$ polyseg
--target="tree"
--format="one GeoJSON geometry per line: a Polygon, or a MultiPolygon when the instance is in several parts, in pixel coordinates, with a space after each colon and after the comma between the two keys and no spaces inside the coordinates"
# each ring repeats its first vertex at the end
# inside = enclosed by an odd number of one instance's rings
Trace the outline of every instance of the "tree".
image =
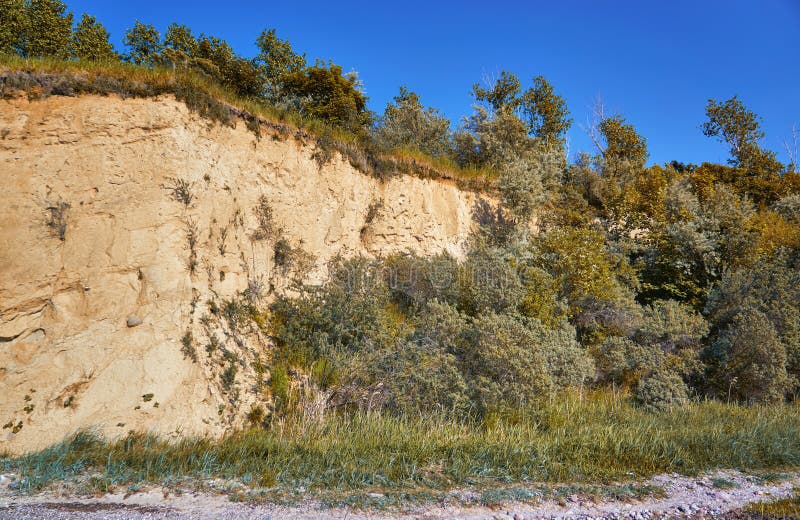
{"type": "Polygon", "coordinates": [[[130,50],[127,56],[128,60],[138,65],[143,65],[152,66],[157,62],[162,49],[161,38],[160,34],[152,24],[144,24],[137,20],[132,28],[127,31],[123,40],[124,44],[129,47],[130,50]]]}
{"type": "Polygon", "coordinates": [[[764,137],[764,132],[761,130],[757,115],[745,107],[746,106],[736,96],[721,103],[709,98],[705,112],[709,120],[702,125],[704,135],[712,137],[719,137],[721,141],[726,143],[730,146],[731,158],[728,162],[736,166],[741,166],[747,162],[748,154],[752,152],[754,147],[758,146],[758,141],[764,137]]]}
{"type": "Polygon", "coordinates": [[[274,87],[279,85],[284,76],[302,70],[306,65],[306,59],[305,54],[299,55],[293,49],[289,41],[278,38],[275,29],[271,29],[262,31],[256,42],[260,52],[255,59],[263,68],[266,82],[274,87]]]}
{"type": "Polygon", "coordinates": [[[356,133],[362,132],[371,122],[371,114],[367,109],[367,98],[360,89],[360,83],[355,73],[343,74],[342,67],[333,63],[324,64],[319,62],[315,65],[283,76],[283,87],[288,95],[292,95],[301,100],[301,112],[310,117],[318,119],[335,126],[339,126],[356,133]]]}
{"type": "Polygon", "coordinates": [[[750,194],[757,204],[768,204],[775,201],[783,195],[780,173],[784,166],[778,161],[774,152],[762,149],[758,142],[764,135],[757,115],[745,107],[737,96],[723,102],[718,102],[712,99],[707,102],[706,113],[708,119],[703,125],[703,131],[706,136],[717,137],[723,142],[729,145],[731,157],[728,162],[737,170],[736,184],[739,191],[750,194]]]}
{"type": "Polygon", "coordinates": [[[624,118],[618,114],[614,116],[605,118],[600,121],[598,129],[605,142],[605,147],[603,151],[603,157],[606,163],[606,168],[617,171],[624,167],[643,168],[648,156],[646,141],[635,129],[631,124],[626,123],[624,118]]]}
{"type": "Polygon", "coordinates": [[[69,55],[70,42],[72,31],[73,13],[66,13],[66,5],[60,0],[31,0],[27,9],[28,24],[27,39],[25,43],[25,55],[32,57],[51,57],[65,60],[69,55]]]}
{"type": "Polygon", "coordinates": [[[426,108],[421,104],[419,96],[402,86],[398,95],[393,98],[393,102],[388,103],[383,116],[378,123],[375,134],[377,141],[386,149],[406,147],[420,151],[434,157],[446,156],[450,149],[450,121],[433,108],[426,108]]]}
{"type": "Polygon", "coordinates": [[[102,24],[97,21],[95,17],[89,15],[84,13],[73,34],[72,51],[72,55],[80,60],[95,61],[109,61],[119,59],[109,40],[109,33],[102,24]]]}
{"type": "Polygon", "coordinates": [[[476,100],[488,103],[492,107],[495,112],[509,111],[511,112],[516,111],[521,104],[520,94],[522,93],[520,79],[514,74],[508,71],[502,71],[500,76],[493,85],[488,88],[481,87],[479,83],[473,84],[473,95],[476,100]]]}
{"type": "Polygon", "coordinates": [[[571,126],[572,120],[569,116],[569,111],[563,98],[555,93],[551,84],[542,76],[538,76],[533,79],[533,86],[522,95],[521,102],[522,110],[527,120],[529,132],[547,144],[554,145],[554,144],[563,145],[566,133],[571,126]]]}
{"type": "Polygon", "coordinates": [[[164,37],[164,48],[162,52],[165,62],[170,63],[174,66],[188,66],[192,59],[197,57],[199,47],[199,43],[188,26],[175,23],[171,23],[168,27],[164,37]]]}
{"type": "Polygon", "coordinates": [[[235,54],[234,50],[225,40],[212,36],[202,36],[198,43],[196,53],[196,58],[193,62],[194,66],[202,70],[223,85],[234,91],[238,96],[255,98],[261,96],[263,92],[263,79],[254,61],[242,58],[235,54]]]}
{"type": "Polygon", "coordinates": [[[24,44],[24,37],[27,27],[27,20],[24,0],[0,0],[0,54],[12,54],[21,52],[24,44]]]}

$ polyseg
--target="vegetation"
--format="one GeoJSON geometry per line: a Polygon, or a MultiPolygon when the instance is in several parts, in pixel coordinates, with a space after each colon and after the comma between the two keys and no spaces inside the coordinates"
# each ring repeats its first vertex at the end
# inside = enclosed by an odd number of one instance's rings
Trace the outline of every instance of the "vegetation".
{"type": "Polygon", "coordinates": [[[391,417],[365,412],[350,415],[273,423],[269,429],[244,432],[218,441],[196,438],[168,441],[138,433],[109,443],[87,432],[78,434],[46,450],[16,458],[0,458],[0,469],[25,474],[23,486],[34,491],[54,482],[83,475],[87,469],[107,480],[109,487],[130,487],[144,483],[185,485],[212,477],[233,478],[251,486],[285,491],[303,487],[312,493],[327,489],[343,492],[362,490],[394,491],[465,486],[496,486],[505,482],[606,482],[666,472],[690,473],[731,466],[751,470],[797,465],[800,460],[800,418],[795,405],[743,406],[707,401],[653,415],[631,405],[626,398],[603,392],[584,394],[572,393],[536,409],[525,408],[516,417],[502,417],[480,424],[428,416],[391,417]]]}
{"type": "MultiPolygon", "coordinates": [[[[246,318],[272,337],[275,345],[263,402],[253,408],[250,423],[267,430],[238,434],[219,443],[194,438],[173,444],[138,435],[108,445],[85,433],[42,453],[3,462],[31,473],[31,487],[85,467],[103,468],[113,483],[127,483],[210,472],[250,481],[358,487],[463,484],[489,479],[531,480],[621,478],[629,472],[696,471],[724,466],[755,468],[797,464],[797,401],[800,379],[800,173],[759,144],[764,136],[759,119],[738,97],[708,101],[702,132],[730,147],[728,164],[648,164],[647,139],[621,114],[608,114],[598,105],[589,132],[596,149],[568,158],[565,142],[572,120],[565,100],[545,78],[536,75],[526,89],[518,75],[504,70],[494,82],[473,85],[474,111],[455,128],[436,109],[424,106],[419,95],[403,87],[381,116],[370,112],[359,77],[330,62],[309,62],[271,28],[259,34],[255,58],[240,57],[224,40],[172,23],[162,36],[154,26],[137,21],[124,37],[127,53],[117,54],[100,22],[85,14],[74,28],[72,13],[58,0],[0,0],[0,52],[3,56],[2,97],[24,91],[30,97],[87,93],[147,96],[171,93],[201,115],[230,126],[240,117],[260,139],[262,129],[315,144],[315,158],[322,167],[338,152],[357,169],[381,177],[401,172],[455,178],[494,197],[477,200],[473,214],[476,225],[463,259],[402,255],[377,260],[337,259],[325,285],[294,285],[262,309],[258,297],[249,298],[242,314],[238,300],[218,309],[233,325],[246,318]]],[[[258,225],[249,238],[272,245],[275,266],[298,273],[308,258],[283,237],[263,196],[253,210],[258,225]]],[[[47,225],[65,240],[67,202],[49,206],[47,225]]],[[[175,200],[190,208],[193,186],[179,179],[169,189],[175,200]]],[[[219,378],[226,391],[236,390],[238,368],[231,361],[219,378]]],[[[197,231],[188,221],[189,271],[195,271],[197,231]]],[[[194,341],[187,335],[182,353],[196,360],[194,341]]],[[[255,283],[248,295],[262,295],[255,283]]]]}

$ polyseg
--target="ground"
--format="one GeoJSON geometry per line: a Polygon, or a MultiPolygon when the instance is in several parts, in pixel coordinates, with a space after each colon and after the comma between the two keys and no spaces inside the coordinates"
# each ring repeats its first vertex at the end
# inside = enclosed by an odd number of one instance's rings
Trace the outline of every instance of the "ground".
{"type": "Polygon", "coordinates": [[[550,495],[543,487],[513,488],[477,491],[455,490],[447,498],[411,506],[395,503],[388,507],[384,494],[372,493],[346,507],[330,502],[324,504],[317,500],[302,500],[280,504],[243,493],[192,492],[157,488],[125,493],[120,492],[88,497],[50,491],[40,494],[18,494],[10,477],[0,494],[0,518],[41,519],[103,518],[108,519],[272,519],[285,518],[330,520],[367,518],[394,519],[435,519],[456,518],[473,520],[568,519],[725,518],[797,518],[798,508],[792,506],[791,513],[766,517],[758,513],[760,503],[768,503],[794,496],[800,483],[800,474],[767,474],[755,475],[726,470],[699,476],[660,475],[648,480],[602,487],[550,486],[550,495]],[[650,490],[638,499],[613,491],[629,487],[650,490]]]}

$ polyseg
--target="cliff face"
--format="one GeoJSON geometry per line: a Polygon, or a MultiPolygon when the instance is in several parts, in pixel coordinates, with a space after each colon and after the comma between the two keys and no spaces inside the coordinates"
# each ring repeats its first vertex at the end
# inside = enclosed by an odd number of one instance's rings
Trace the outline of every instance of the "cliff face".
{"type": "Polygon", "coordinates": [[[136,429],[167,434],[220,434],[243,424],[246,413],[265,398],[258,384],[268,378],[269,342],[251,318],[250,302],[267,302],[273,290],[284,289],[290,276],[304,273],[306,280],[322,280],[327,262],[336,255],[382,255],[406,251],[431,254],[447,250],[458,257],[469,232],[475,195],[438,181],[399,175],[385,182],[361,174],[337,156],[321,167],[315,159],[315,146],[277,135],[257,137],[240,122],[235,129],[207,122],[173,99],[133,100],[89,96],[29,101],[22,97],[0,102],[0,186],[4,202],[0,207],[0,424],[0,451],[20,452],[48,445],[81,428],[95,428],[111,437],[136,429]],[[272,214],[273,233],[263,233],[264,212],[272,214]]]}

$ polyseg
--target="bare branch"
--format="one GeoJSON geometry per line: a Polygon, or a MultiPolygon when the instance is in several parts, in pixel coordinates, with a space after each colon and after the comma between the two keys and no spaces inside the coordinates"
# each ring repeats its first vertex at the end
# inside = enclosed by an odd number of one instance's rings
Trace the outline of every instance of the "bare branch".
{"type": "Polygon", "coordinates": [[[793,123],[791,133],[791,141],[784,140],[784,147],[789,159],[789,170],[796,171],[798,164],[798,141],[800,137],[796,124],[793,123]]]}

